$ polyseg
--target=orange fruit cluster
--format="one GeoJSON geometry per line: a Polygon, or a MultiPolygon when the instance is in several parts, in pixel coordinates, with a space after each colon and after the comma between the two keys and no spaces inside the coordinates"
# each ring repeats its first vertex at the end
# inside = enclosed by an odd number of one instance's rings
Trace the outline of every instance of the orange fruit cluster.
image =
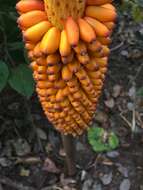
{"type": "Polygon", "coordinates": [[[87,129],[93,118],[103,85],[108,63],[108,58],[110,51],[108,46],[111,42],[110,36],[115,25],[116,13],[115,7],[111,4],[112,0],[82,0],[84,5],[82,8],[76,7],[80,1],[74,0],[70,2],[63,0],[20,0],[16,6],[17,10],[20,15],[18,19],[18,25],[22,31],[25,47],[28,51],[28,55],[31,60],[31,67],[33,70],[33,76],[36,82],[36,90],[43,109],[47,117],[55,127],[58,130],[64,134],[81,135],[85,129],[87,129]],[[57,15],[65,12],[66,12],[65,17],[61,16],[60,23],[56,24],[58,21],[57,15]],[[72,11],[69,10],[73,3],[72,11]],[[81,9],[83,13],[79,14],[81,9]],[[54,1],[56,4],[53,6],[54,1]]]}

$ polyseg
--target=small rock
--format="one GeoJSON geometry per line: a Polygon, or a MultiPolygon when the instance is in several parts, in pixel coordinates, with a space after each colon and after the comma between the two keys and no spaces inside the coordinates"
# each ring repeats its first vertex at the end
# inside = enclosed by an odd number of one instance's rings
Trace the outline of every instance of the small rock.
{"type": "Polygon", "coordinates": [[[18,102],[13,102],[15,103],[10,104],[8,107],[9,110],[18,110],[20,105],[18,102]]]}
{"type": "Polygon", "coordinates": [[[93,182],[93,180],[91,179],[87,179],[89,180],[86,180],[83,184],[82,190],[91,190],[91,186],[93,182]]]}
{"type": "Polygon", "coordinates": [[[111,183],[113,175],[112,176],[112,172],[108,173],[110,174],[105,174],[102,176],[100,176],[100,178],[103,184],[105,185],[109,185],[111,183]]]}
{"type": "Polygon", "coordinates": [[[45,132],[40,128],[37,128],[37,133],[40,139],[43,140],[47,140],[47,136],[45,132]]]}
{"type": "Polygon", "coordinates": [[[125,179],[121,182],[120,186],[120,190],[129,190],[131,186],[130,180],[129,179],[125,179]]]}
{"type": "Polygon", "coordinates": [[[116,84],[113,88],[113,92],[112,96],[115,98],[116,98],[120,95],[121,91],[121,86],[117,84],[117,86],[116,84]]]}
{"type": "Polygon", "coordinates": [[[131,102],[128,102],[127,105],[128,110],[131,111],[133,110],[134,106],[135,105],[131,102]]]}
{"type": "Polygon", "coordinates": [[[95,115],[95,120],[100,123],[102,124],[107,122],[108,120],[108,116],[105,112],[99,111],[97,111],[95,115]]]}
{"type": "Polygon", "coordinates": [[[92,190],[102,190],[102,185],[98,183],[95,183],[92,188],[92,190]]]}
{"type": "Polygon", "coordinates": [[[31,150],[30,146],[26,140],[22,139],[18,139],[17,141],[13,142],[14,147],[17,155],[19,156],[23,156],[28,154],[32,151],[31,150]]]}
{"type": "Polygon", "coordinates": [[[129,52],[125,50],[122,50],[121,53],[122,56],[127,57],[129,56],[129,52]]]}
{"type": "Polygon", "coordinates": [[[81,175],[81,181],[84,181],[86,177],[87,173],[85,170],[82,170],[81,175]]]}
{"type": "Polygon", "coordinates": [[[115,158],[119,156],[119,152],[117,151],[110,151],[112,152],[107,152],[107,156],[111,158],[115,158]]]}
{"type": "Polygon", "coordinates": [[[118,170],[124,177],[128,177],[128,172],[127,168],[126,168],[120,164],[117,164],[118,168],[118,170]]]}
{"type": "Polygon", "coordinates": [[[66,156],[66,152],[65,152],[64,148],[60,148],[59,153],[60,156],[65,157],[66,156]]]}
{"type": "Polygon", "coordinates": [[[78,142],[76,144],[76,150],[79,151],[84,151],[85,149],[85,147],[82,143],[78,142]]]}
{"type": "Polygon", "coordinates": [[[104,100],[105,105],[109,108],[113,108],[115,106],[115,102],[113,98],[111,98],[109,99],[105,101],[104,100]]]}
{"type": "Polygon", "coordinates": [[[0,165],[3,167],[7,167],[11,165],[11,163],[8,159],[4,158],[0,158],[0,165]]]}
{"type": "Polygon", "coordinates": [[[132,86],[129,90],[128,94],[130,97],[131,98],[134,100],[136,96],[136,90],[135,86],[132,86]]]}

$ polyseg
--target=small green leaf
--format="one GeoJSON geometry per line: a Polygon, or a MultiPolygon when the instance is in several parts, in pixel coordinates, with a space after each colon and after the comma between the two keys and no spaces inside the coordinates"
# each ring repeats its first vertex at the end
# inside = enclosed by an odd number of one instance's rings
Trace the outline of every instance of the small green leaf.
{"type": "Polygon", "coordinates": [[[88,129],[88,138],[91,139],[96,139],[100,138],[103,134],[104,133],[104,129],[101,128],[96,125],[92,126],[94,127],[88,129]]]}
{"type": "Polygon", "coordinates": [[[109,138],[109,147],[110,145],[111,149],[114,149],[118,147],[119,145],[119,140],[117,136],[116,137],[115,133],[111,132],[109,138]]]}
{"type": "Polygon", "coordinates": [[[12,70],[9,81],[10,86],[14,89],[19,93],[25,96],[30,97],[32,94],[34,90],[34,81],[33,79],[31,70],[29,69],[27,65],[22,64],[20,65],[16,68],[12,70]]]}
{"type": "Polygon", "coordinates": [[[143,87],[141,87],[137,92],[138,97],[139,96],[142,96],[143,98],[143,87]]]}
{"type": "Polygon", "coordinates": [[[8,80],[9,72],[7,65],[2,61],[0,59],[0,90],[1,92],[6,85],[8,80]]]}
{"type": "Polygon", "coordinates": [[[103,129],[104,128],[96,127],[98,125],[96,125],[93,127],[88,129],[88,139],[89,143],[92,147],[95,152],[111,151],[113,149],[117,148],[119,144],[119,141],[117,136],[112,132],[108,132],[103,129]]]}
{"type": "Polygon", "coordinates": [[[99,140],[100,141],[94,141],[94,143],[92,147],[94,151],[98,152],[109,151],[110,150],[110,146],[109,148],[108,144],[105,144],[99,140]]]}

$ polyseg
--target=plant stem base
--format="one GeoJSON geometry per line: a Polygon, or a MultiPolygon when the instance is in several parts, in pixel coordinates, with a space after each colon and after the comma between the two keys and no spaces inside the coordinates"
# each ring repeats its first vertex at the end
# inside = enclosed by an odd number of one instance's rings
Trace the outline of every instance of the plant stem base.
{"type": "Polygon", "coordinates": [[[76,151],[75,147],[74,138],[70,135],[64,136],[66,135],[62,135],[63,144],[66,155],[66,160],[67,172],[68,176],[74,176],[76,173],[76,163],[75,159],[76,151]]]}

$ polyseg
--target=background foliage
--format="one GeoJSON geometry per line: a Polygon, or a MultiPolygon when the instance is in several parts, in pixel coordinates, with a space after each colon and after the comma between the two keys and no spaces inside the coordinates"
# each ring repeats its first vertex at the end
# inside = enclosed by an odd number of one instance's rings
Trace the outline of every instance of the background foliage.
{"type": "Polygon", "coordinates": [[[9,86],[15,90],[19,93],[24,96],[29,97],[31,96],[34,90],[34,82],[32,77],[32,73],[28,66],[29,63],[27,57],[23,42],[22,41],[21,34],[17,26],[16,19],[17,21],[17,16],[18,16],[15,9],[16,0],[12,1],[7,0],[7,1],[1,4],[0,11],[0,34],[2,38],[1,37],[0,44],[0,90],[1,92],[4,88],[9,86]]]}

